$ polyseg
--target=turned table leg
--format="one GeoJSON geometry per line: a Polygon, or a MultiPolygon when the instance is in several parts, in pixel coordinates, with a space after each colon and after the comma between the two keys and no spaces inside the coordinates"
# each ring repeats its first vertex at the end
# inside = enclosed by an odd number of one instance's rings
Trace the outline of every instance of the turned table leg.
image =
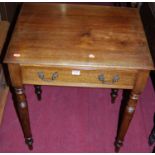
{"type": "Polygon", "coordinates": [[[120,124],[118,128],[118,131],[115,143],[115,152],[119,152],[120,148],[123,144],[124,139],[127,132],[129,126],[134,114],[138,100],[139,96],[143,90],[146,84],[148,77],[149,73],[144,71],[142,71],[137,73],[137,77],[135,81],[135,84],[132,90],[129,98],[128,103],[127,103],[123,113],[123,116],[121,120],[120,124]]]}
{"type": "Polygon", "coordinates": [[[126,133],[128,129],[129,125],[135,111],[136,105],[138,100],[138,96],[140,95],[132,93],[131,93],[127,106],[125,108],[122,121],[119,130],[116,140],[115,145],[115,151],[118,152],[119,152],[120,147],[123,145],[123,141],[126,133]]]}
{"type": "Polygon", "coordinates": [[[38,100],[41,100],[41,96],[42,92],[41,87],[40,85],[34,85],[35,91],[36,97],[37,95],[38,100]]]}
{"type": "Polygon", "coordinates": [[[33,141],[31,131],[29,118],[28,105],[26,100],[26,96],[25,95],[22,81],[22,77],[20,65],[16,64],[9,64],[8,66],[10,77],[11,82],[13,89],[12,94],[13,92],[13,97],[15,97],[14,104],[17,111],[18,116],[20,121],[26,143],[31,150],[33,147],[33,141]]]}
{"type": "Polygon", "coordinates": [[[14,88],[16,97],[15,107],[16,106],[19,118],[23,131],[25,139],[25,141],[29,148],[31,149],[33,148],[32,143],[33,145],[33,141],[31,132],[29,119],[28,106],[24,92],[24,91],[23,87],[19,87],[21,88],[14,88]]]}
{"type": "Polygon", "coordinates": [[[120,90],[116,89],[112,89],[111,92],[111,102],[114,103],[115,103],[115,101],[118,95],[118,91],[120,90]]]}

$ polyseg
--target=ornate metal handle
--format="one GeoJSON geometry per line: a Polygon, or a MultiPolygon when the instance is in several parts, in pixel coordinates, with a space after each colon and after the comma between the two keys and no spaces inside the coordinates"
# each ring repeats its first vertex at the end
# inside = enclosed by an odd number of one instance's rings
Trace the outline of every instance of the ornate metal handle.
{"type": "Polygon", "coordinates": [[[104,74],[100,74],[98,77],[98,80],[102,82],[104,84],[113,84],[119,81],[120,78],[119,75],[116,74],[113,78],[111,82],[105,80],[104,74]]]}
{"type": "Polygon", "coordinates": [[[48,82],[50,82],[57,79],[58,78],[58,74],[59,73],[55,72],[51,74],[51,79],[46,79],[44,73],[45,72],[38,72],[38,77],[42,80],[48,82]]]}

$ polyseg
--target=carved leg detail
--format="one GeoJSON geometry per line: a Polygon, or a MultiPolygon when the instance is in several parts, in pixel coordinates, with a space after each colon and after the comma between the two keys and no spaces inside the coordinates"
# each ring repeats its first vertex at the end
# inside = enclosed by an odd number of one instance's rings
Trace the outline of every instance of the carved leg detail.
{"type": "Polygon", "coordinates": [[[15,90],[16,99],[15,106],[16,106],[19,118],[23,131],[25,139],[25,141],[29,148],[32,149],[33,147],[32,148],[33,141],[31,132],[30,125],[28,110],[28,106],[27,104],[26,97],[25,97],[23,88],[14,88],[15,90]]]}
{"type": "Polygon", "coordinates": [[[123,116],[118,132],[117,137],[115,143],[115,151],[118,152],[119,152],[120,147],[123,145],[123,141],[129,126],[130,122],[131,121],[134,114],[139,95],[135,94],[133,94],[131,93],[127,106],[126,106],[124,111],[123,116]]]}
{"type": "Polygon", "coordinates": [[[41,96],[42,92],[41,87],[40,85],[34,85],[35,91],[36,96],[37,95],[38,100],[41,100],[41,96]]]}
{"type": "Polygon", "coordinates": [[[112,89],[111,96],[111,102],[114,103],[115,103],[115,101],[118,95],[118,91],[120,90],[116,89],[112,89]]]}

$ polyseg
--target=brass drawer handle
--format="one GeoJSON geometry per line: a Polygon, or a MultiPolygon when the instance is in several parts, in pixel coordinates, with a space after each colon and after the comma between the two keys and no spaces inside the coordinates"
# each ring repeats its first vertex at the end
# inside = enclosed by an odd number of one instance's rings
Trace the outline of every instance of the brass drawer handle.
{"type": "Polygon", "coordinates": [[[58,78],[58,74],[59,73],[55,72],[51,74],[51,79],[46,79],[44,73],[45,72],[38,72],[38,77],[42,80],[48,82],[50,82],[56,80],[58,78]]]}
{"type": "Polygon", "coordinates": [[[104,74],[100,74],[98,77],[98,80],[102,82],[104,84],[113,84],[119,81],[120,78],[119,75],[116,74],[113,78],[111,82],[105,80],[104,74]]]}

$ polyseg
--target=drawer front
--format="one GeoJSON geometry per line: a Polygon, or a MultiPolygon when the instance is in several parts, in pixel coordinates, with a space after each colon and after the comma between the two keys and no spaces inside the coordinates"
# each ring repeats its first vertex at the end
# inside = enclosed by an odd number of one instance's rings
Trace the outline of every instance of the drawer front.
{"type": "Polygon", "coordinates": [[[73,69],[68,68],[50,67],[38,67],[22,66],[22,73],[23,83],[26,84],[31,84],[50,85],[66,86],[95,87],[115,88],[129,88],[129,89],[133,88],[134,83],[136,75],[136,71],[132,71],[114,70],[102,69],[104,70],[90,70],[71,68],[73,69]]]}

